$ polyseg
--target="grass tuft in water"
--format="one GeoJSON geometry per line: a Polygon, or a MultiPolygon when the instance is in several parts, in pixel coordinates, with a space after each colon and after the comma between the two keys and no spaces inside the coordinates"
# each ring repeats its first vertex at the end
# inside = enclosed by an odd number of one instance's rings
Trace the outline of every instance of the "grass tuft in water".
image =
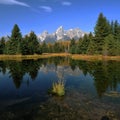
{"type": "Polygon", "coordinates": [[[53,82],[52,90],[52,94],[59,96],[64,96],[65,94],[65,89],[64,82],[59,82],[61,81],[54,83],[53,82]]]}

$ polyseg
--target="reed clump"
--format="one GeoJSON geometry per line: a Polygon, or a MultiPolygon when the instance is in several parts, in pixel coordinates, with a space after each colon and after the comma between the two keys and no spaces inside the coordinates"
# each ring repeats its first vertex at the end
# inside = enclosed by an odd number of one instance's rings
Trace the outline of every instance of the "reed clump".
{"type": "Polygon", "coordinates": [[[59,96],[64,96],[65,94],[65,87],[64,82],[63,82],[57,81],[59,82],[53,83],[52,90],[52,94],[59,96]]]}

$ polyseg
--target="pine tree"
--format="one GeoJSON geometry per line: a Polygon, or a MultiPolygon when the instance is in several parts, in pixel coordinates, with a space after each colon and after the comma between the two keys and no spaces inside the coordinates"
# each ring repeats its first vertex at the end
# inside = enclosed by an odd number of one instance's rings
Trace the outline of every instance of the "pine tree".
{"type": "Polygon", "coordinates": [[[106,16],[105,18],[101,12],[100,14],[97,21],[94,31],[95,35],[95,39],[94,40],[96,46],[95,47],[96,50],[95,50],[97,54],[101,54],[103,50],[103,48],[104,38],[110,34],[111,27],[107,19],[106,20],[106,16]]]}
{"type": "Polygon", "coordinates": [[[0,54],[4,54],[5,48],[5,40],[3,36],[0,41],[0,54]]]}
{"type": "Polygon", "coordinates": [[[31,54],[35,54],[38,50],[39,46],[39,44],[36,34],[32,31],[31,30],[29,37],[29,42],[30,52],[31,54]]]}
{"type": "Polygon", "coordinates": [[[110,34],[114,35],[114,21],[112,21],[110,25],[110,34]]]}
{"type": "Polygon", "coordinates": [[[90,31],[89,37],[88,35],[89,43],[87,51],[88,52],[86,53],[91,55],[96,53],[95,48],[96,44],[95,46],[94,37],[93,35],[90,31]]]}
{"type": "Polygon", "coordinates": [[[45,41],[42,43],[42,51],[43,53],[47,53],[48,51],[48,47],[45,41]]]}
{"type": "Polygon", "coordinates": [[[70,53],[74,54],[75,52],[76,44],[74,39],[72,39],[70,43],[70,53]]]}
{"type": "Polygon", "coordinates": [[[9,46],[8,51],[8,53],[11,54],[20,54],[21,52],[21,44],[22,36],[19,28],[17,24],[15,24],[13,28],[12,33],[10,39],[9,44],[8,48],[9,46]]]}
{"type": "Polygon", "coordinates": [[[23,39],[22,42],[21,48],[22,50],[21,51],[22,55],[29,55],[30,53],[29,40],[29,38],[27,34],[23,39]]]}
{"type": "Polygon", "coordinates": [[[41,50],[39,42],[38,42],[36,34],[32,31],[31,31],[29,35],[26,35],[22,42],[22,46],[21,44],[22,48],[22,54],[24,55],[28,55],[26,54],[31,55],[32,55],[36,53],[38,54],[42,54],[42,50],[41,50]]]}
{"type": "Polygon", "coordinates": [[[120,40],[120,25],[117,20],[114,22],[114,31],[113,35],[114,33],[114,37],[116,40],[120,40]]]}
{"type": "Polygon", "coordinates": [[[103,55],[115,55],[116,53],[116,42],[113,35],[111,34],[110,34],[106,37],[105,38],[103,50],[103,55]]]}
{"type": "Polygon", "coordinates": [[[53,46],[53,52],[57,53],[64,52],[65,52],[65,48],[62,44],[62,42],[55,42],[53,46]]]}
{"type": "Polygon", "coordinates": [[[84,35],[84,36],[80,47],[81,51],[82,54],[86,54],[87,52],[90,41],[90,40],[87,34],[84,35]]]}
{"type": "Polygon", "coordinates": [[[81,48],[82,43],[83,39],[84,38],[80,38],[76,45],[75,52],[77,54],[81,54],[82,53],[81,48]]]}

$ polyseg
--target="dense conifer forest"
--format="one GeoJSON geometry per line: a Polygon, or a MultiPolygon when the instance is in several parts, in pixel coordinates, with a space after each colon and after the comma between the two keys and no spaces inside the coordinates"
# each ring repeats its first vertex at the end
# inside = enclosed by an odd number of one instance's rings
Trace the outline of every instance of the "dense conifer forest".
{"type": "Polygon", "coordinates": [[[60,53],[67,52],[73,54],[82,54],[95,55],[99,55],[116,56],[120,55],[120,25],[118,21],[117,20],[113,21],[109,21],[102,13],[100,13],[97,20],[96,24],[94,28],[94,31],[95,32],[84,35],[84,37],[79,39],[80,40],[74,40],[74,39],[67,41],[60,41],[53,43],[39,42],[39,41],[36,34],[32,31],[28,35],[22,36],[19,26],[16,23],[14,26],[12,30],[11,35],[8,40],[5,40],[5,38],[3,36],[0,40],[0,54],[16,55],[20,54],[25,55],[29,55],[47,53],[60,53]]]}

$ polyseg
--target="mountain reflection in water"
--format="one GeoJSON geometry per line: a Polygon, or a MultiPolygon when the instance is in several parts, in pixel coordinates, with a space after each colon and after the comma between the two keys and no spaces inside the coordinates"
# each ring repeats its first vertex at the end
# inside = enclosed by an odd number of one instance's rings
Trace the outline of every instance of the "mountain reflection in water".
{"type": "Polygon", "coordinates": [[[74,120],[79,117],[84,120],[88,118],[87,117],[93,120],[100,118],[105,115],[112,119],[116,119],[120,118],[118,110],[120,109],[120,99],[118,93],[120,93],[120,62],[114,61],[94,61],[72,60],[68,58],[59,57],[54,58],[34,60],[10,61],[0,61],[0,107],[1,105],[0,112],[0,118],[5,120],[10,119],[22,119],[25,117],[31,119],[47,119],[60,118],[60,120],[64,118],[71,120],[74,120]],[[48,92],[51,88],[53,83],[63,79],[65,83],[65,96],[61,98],[49,95],[48,92]],[[111,113],[115,117],[111,118],[111,113]],[[114,93],[110,91],[114,91],[114,93]]]}

